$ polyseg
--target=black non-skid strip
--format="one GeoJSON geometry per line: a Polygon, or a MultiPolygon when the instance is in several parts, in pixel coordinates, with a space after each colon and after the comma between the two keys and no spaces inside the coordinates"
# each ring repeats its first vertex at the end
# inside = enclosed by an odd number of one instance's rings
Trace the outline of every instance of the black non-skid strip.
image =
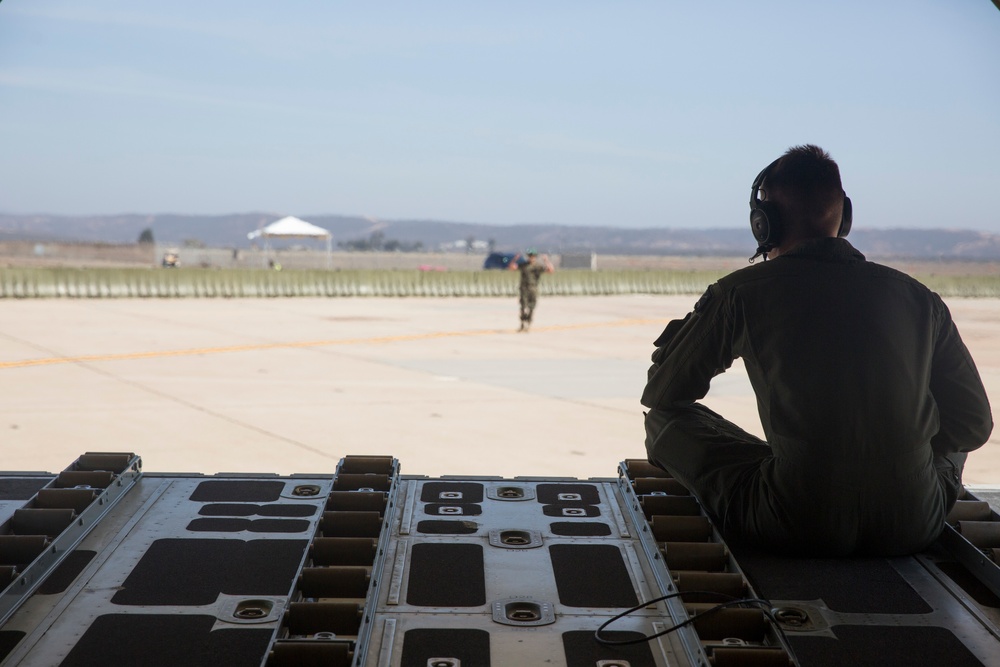
{"type": "Polygon", "coordinates": [[[189,499],[196,502],[250,502],[257,503],[277,501],[285,486],[285,482],[277,481],[245,480],[210,480],[199,483],[189,499]]]}
{"type": "Polygon", "coordinates": [[[611,527],[605,523],[599,522],[590,522],[581,521],[577,522],[553,522],[550,526],[550,530],[553,535],[571,537],[598,537],[611,535],[611,527]]]}
{"type": "Polygon", "coordinates": [[[407,604],[419,606],[450,607],[468,607],[484,605],[486,601],[483,547],[477,544],[455,544],[419,543],[413,545],[407,589],[407,604]]]}
{"type": "Polygon", "coordinates": [[[741,568],[757,592],[766,599],[793,600],[813,600],[822,599],[831,610],[846,613],[928,614],[933,609],[910,585],[885,558],[824,559],[784,557],[761,553],[742,546],[734,549],[734,554],[741,568]]]}
{"type": "Polygon", "coordinates": [[[417,523],[417,532],[427,534],[447,534],[460,535],[473,534],[478,531],[478,526],[477,522],[457,520],[424,520],[417,523]]]}
{"type": "Polygon", "coordinates": [[[835,638],[815,636],[787,635],[793,651],[800,664],[809,667],[911,667],[917,665],[928,665],[954,667],[982,667],[982,662],[950,631],[942,627],[873,625],[869,626],[845,626],[832,627],[835,638]]]}
{"type": "Polygon", "coordinates": [[[290,589],[307,545],[307,540],[266,539],[247,541],[236,539],[189,539],[158,539],[149,548],[112,598],[114,605],[203,605],[213,603],[221,593],[232,595],[285,595],[290,589]]]}
{"type": "Polygon", "coordinates": [[[218,620],[214,616],[194,615],[110,614],[97,617],[60,665],[60,667],[166,667],[258,667],[264,658],[273,630],[248,627],[231,629],[211,630],[218,620]]]}
{"type": "Polygon", "coordinates": [[[318,506],[303,504],[271,504],[261,505],[249,503],[221,503],[204,505],[199,511],[200,516],[219,516],[242,517],[258,516],[269,517],[282,517],[289,518],[314,516],[318,511],[318,506]]]}
{"type": "Polygon", "coordinates": [[[48,575],[36,591],[36,594],[51,595],[63,593],[91,561],[96,556],[96,552],[87,550],[77,550],[69,553],[66,557],[53,572],[48,575]]]}
{"type": "Polygon", "coordinates": [[[308,531],[312,523],[307,520],[281,519],[258,519],[228,518],[203,518],[191,520],[186,530],[198,532],[241,532],[245,531],[256,533],[298,533],[308,531]]]}
{"type": "Polygon", "coordinates": [[[463,667],[490,667],[490,636],[487,631],[475,629],[414,629],[405,631],[400,667],[427,667],[432,658],[437,658],[458,660],[463,667]]]}
{"type": "Polygon", "coordinates": [[[13,650],[26,634],[25,632],[19,631],[0,631],[0,661],[6,658],[9,653],[13,650]]]}
{"type": "Polygon", "coordinates": [[[548,547],[560,602],[570,607],[632,607],[639,603],[620,548],[614,545],[570,544],[555,544],[548,547]]]}

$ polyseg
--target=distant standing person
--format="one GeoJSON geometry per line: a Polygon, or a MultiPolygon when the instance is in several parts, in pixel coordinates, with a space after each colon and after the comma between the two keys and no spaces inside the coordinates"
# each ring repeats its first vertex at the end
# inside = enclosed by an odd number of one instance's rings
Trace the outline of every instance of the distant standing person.
{"type": "Polygon", "coordinates": [[[508,266],[508,270],[520,270],[520,278],[519,296],[520,304],[520,332],[527,332],[531,323],[534,309],[537,302],[539,281],[542,274],[554,272],[554,268],[547,255],[541,255],[541,263],[538,262],[538,254],[533,248],[526,251],[527,261],[519,261],[522,257],[520,253],[513,258],[508,266]]]}

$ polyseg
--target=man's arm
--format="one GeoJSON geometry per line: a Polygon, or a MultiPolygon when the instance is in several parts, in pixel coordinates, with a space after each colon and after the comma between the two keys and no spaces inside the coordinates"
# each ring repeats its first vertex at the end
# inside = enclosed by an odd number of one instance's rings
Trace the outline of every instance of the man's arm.
{"type": "Polygon", "coordinates": [[[939,456],[957,452],[968,452],[978,448],[988,440],[993,428],[993,421],[988,398],[976,367],[945,305],[940,303],[942,322],[932,362],[930,390],[939,408],[940,428],[931,441],[934,452],[939,456]]]}
{"type": "Polygon", "coordinates": [[[519,266],[519,260],[521,256],[518,252],[513,258],[508,265],[506,269],[513,271],[518,270],[519,266]]]}
{"type": "Polygon", "coordinates": [[[547,254],[542,254],[541,258],[545,268],[545,273],[553,273],[555,269],[550,260],[547,254]]]}
{"type": "Polygon", "coordinates": [[[641,401],[644,406],[655,409],[667,409],[688,405],[704,397],[708,392],[711,379],[728,368],[733,362],[732,347],[733,325],[717,284],[710,287],[696,305],[694,310],[683,319],[670,322],[655,343],[657,347],[652,356],[653,363],[648,372],[648,380],[641,401]]]}

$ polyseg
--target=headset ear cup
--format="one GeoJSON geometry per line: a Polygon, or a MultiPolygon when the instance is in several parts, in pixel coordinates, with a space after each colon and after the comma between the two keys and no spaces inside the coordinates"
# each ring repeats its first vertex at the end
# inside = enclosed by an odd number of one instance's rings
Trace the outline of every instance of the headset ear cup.
{"type": "Polygon", "coordinates": [[[777,218],[766,202],[758,201],[755,207],[751,212],[750,219],[751,231],[760,246],[773,247],[777,245],[780,230],[780,226],[777,222],[777,218]]]}
{"type": "Polygon", "coordinates": [[[766,214],[761,208],[756,208],[750,212],[750,221],[751,231],[756,241],[760,244],[764,242],[769,235],[769,222],[766,214]]]}
{"type": "Polygon", "coordinates": [[[853,207],[850,198],[845,195],[844,197],[842,217],[840,227],[838,231],[838,237],[841,238],[846,237],[849,233],[851,229],[853,216],[853,207]]]}

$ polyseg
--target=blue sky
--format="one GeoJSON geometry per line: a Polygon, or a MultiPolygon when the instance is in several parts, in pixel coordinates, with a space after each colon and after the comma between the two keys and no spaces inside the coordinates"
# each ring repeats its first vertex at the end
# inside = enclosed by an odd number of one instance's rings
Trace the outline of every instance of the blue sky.
{"type": "Polygon", "coordinates": [[[855,226],[977,229],[1000,232],[1000,12],[990,0],[842,0],[836,4],[785,0],[694,2],[398,2],[270,1],[4,0],[0,5],[0,212],[66,214],[270,212],[306,216],[324,214],[365,215],[383,219],[432,219],[499,224],[550,223],[642,227],[735,227],[747,224],[749,185],[759,169],[793,144],[819,143],[840,163],[846,190],[855,204],[855,226]]]}

